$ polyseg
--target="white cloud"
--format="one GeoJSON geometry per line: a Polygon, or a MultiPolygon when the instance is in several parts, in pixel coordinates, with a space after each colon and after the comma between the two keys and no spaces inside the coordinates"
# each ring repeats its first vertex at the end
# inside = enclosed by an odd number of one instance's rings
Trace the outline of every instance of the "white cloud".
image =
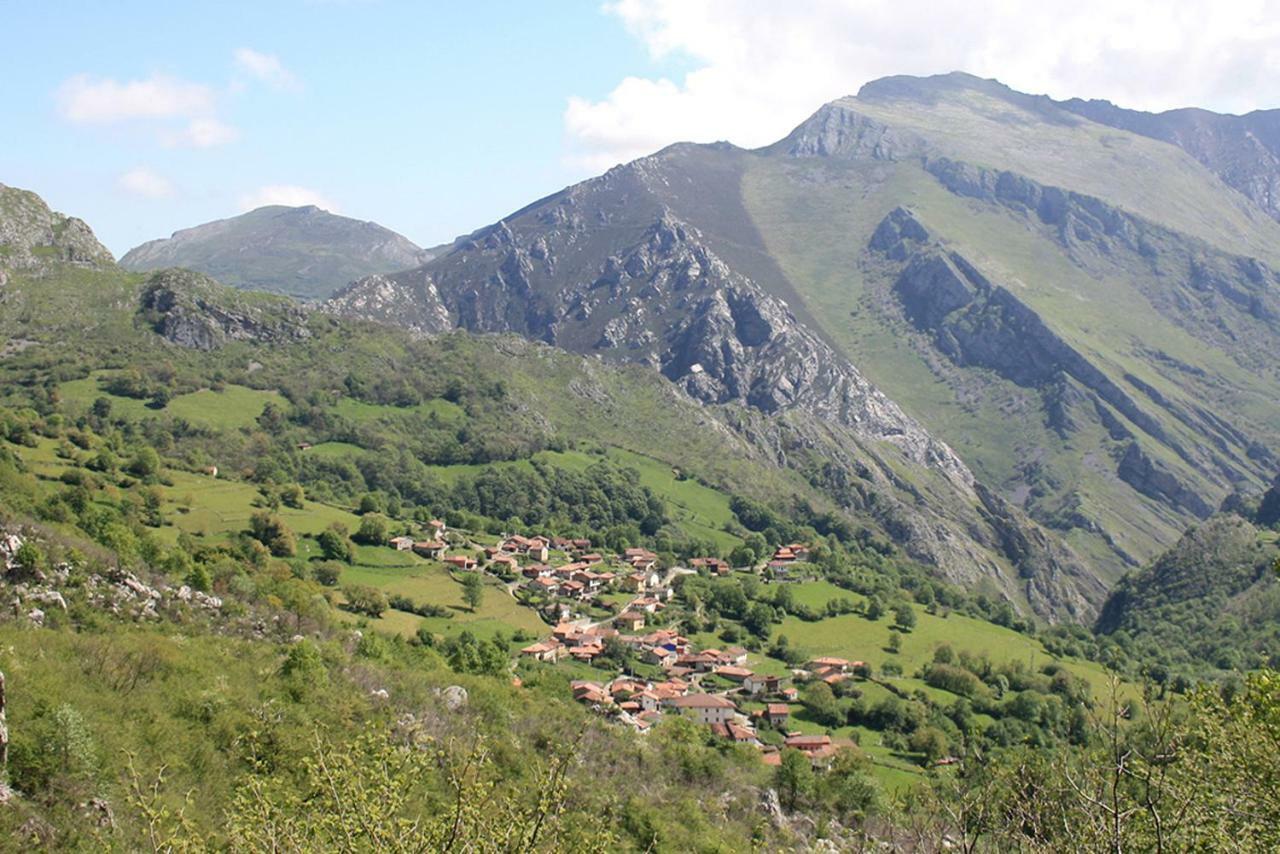
{"type": "Polygon", "coordinates": [[[138,119],[157,119],[206,115],[213,112],[215,100],[213,90],[207,86],[161,75],[154,75],[143,80],[119,81],[109,78],[96,79],[84,74],[71,77],[62,84],[57,93],[60,111],[65,118],[75,123],[109,123],[138,119]]]}
{"type": "Polygon", "coordinates": [[[299,85],[296,76],[286,68],[277,56],[256,51],[249,48],[240,48],[234,51],[234,62],[238,69],[256,79],[266,83],[277,89],[296,89],[299,85]]]}
{"type": "Polygon", "coordinates": [[[117,180],[117,186],[122,190],[130,194],[150,199],[159,199],[173,195],[174,189],[172,183],[162,176],[144,167],[139,167],[122,174],[117,180]]]}
{"type": "Polygon", "coordinates": [[[337,213],[339,209],[336,203],[327,198],[317,191],[309,188],[293,185],[267,185],[240,197],[240,205],[242,212],[270,205],[283,205],[293,207],[312,205],[332,213],[337,213]]]}
{"type": "Polygon", "coordinates": [[[211,86],[157,74],[144,79],[121,81],[110,78],[95,78],[82,74],[67,79],[57,90],[58,108],[63,117],[76,124],[96,124],[143,123],[156,131],[159,141],[166,146],[206,148],[228,143],[238,138],[238,132],[217,117],[217,94],[211,86]]]}
{"type": "Polygon", "coordinates": [[[864,82],[894,74],[929,74],[960,70],[999,79],[1017,89],[1059,97],[1103,97],[1125,106],[1154,110],[1191,105],[1232,112],[1276,105],[1274,81],[1280,70],[1280,0],[1237,0],[1227,10],[1211,0],[1082,0],[1069,4],[1034,4],[1005,0],[976,5],[968,0],[814,0],[800,5],[765,0],[616,0],[605,7],[644,43],[654,60],[673,60],[692,69],[681,75],[624,78],[602,101],[571,97],[564,118],[569,159],[580,167],[598,169],[645,154],[673,141],[728,139],[740,145],[757,146],[777,140],[824,102],[856,91],[864,82]]]}
{"type": "Polygon", "coordinates": [[[201,117],[193,119],[181,130],[166,132],[162,137],[163,144],[172,147],[209,148],[235,141],[240,136],[236,129],[213,117],[201,117]]]}

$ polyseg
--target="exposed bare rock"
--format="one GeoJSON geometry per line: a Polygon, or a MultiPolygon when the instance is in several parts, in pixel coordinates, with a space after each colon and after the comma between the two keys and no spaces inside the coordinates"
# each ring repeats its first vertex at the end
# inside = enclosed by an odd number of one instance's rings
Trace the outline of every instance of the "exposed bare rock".
{"type": "Polygon", "coordinates": [[[285,300],[235,295],[207,277],[190,271],[173,269],[158,272],[148,280],[139,300],[141,316],[163,338],[181,347],[200,350],[213,350],[235,341],[249,341],[257,343],[275,343],[304,339],[310,336],[303,310],[285,300]]]}
{"type": "MultiPolygon", "coordinates": [[[[0,266],[11,272],[16,271],[38,275],[47,271],[51,264],[65,263],[83,267],[114,266],[114,260],[110,252],[99,243],[92,231],[82,220],[52,211],[39,196],[34,193],[0,184],[0,266]]],[[[0,287],[8,280],[4,273],[0,273],[0,287]]]]}

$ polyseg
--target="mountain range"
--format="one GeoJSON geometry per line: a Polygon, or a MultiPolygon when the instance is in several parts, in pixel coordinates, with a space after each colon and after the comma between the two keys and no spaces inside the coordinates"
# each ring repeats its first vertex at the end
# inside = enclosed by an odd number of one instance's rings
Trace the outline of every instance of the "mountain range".
{"type": "Polygon", "coordinates": [[[128,251],[120,260],[121,267],[134,271],[148,271],[178,266],[204,273],[232,286],[284,294],[303,299],[324,299],[352,280],[368,275],[413,267],[431,259],[432,255],[402,236],[378,224],[336,215],[314,206],[290,207],[276,205],[258,208],[238,216],[180,230],[168,238],[150,241],[128,251]]]}
{"type": "Polygon", "coordinates": [[[763,149],[678,144],[547,197],[455,243],[451,250],[416,269],[358,280],[326,303],[325,311],[403,325],[424,335],[459,326],[475,332],[513,332],[580,353],[650,366],[696,399],[793,417],[830,442],[821,474],[849,505],[860,503],[843,485],[880,477],[911,494],[899,539],[958,578],[976,553],[956,545],[975,538],[999,555],[986,565],[1042,613],[1089,613],[1121,574],[1147,562],[1234,492],[1259,492],[1275,474],[1280,382],[1280,228],[1258,187],[1280,174],[1257,156],[1250,179],[1233,167],[1251,135],[1251,122],[1197,113],[1198,134],[1176,132],[1179,116],[1146,116],[1090,102],[1054,102],[967,75],[883,79],[823,107],[785,138],[763,149]],[[1009,542],[991,519],[1015,519],[1024,541],[1009,542]]]}
{"type": "MultiPolygon", "coordinates": [[[[576,354],[653,370],[687,400],[715,409],[715,428],[876,530],[953,582],[979,584],[1048,620],[1091,621],[1120,577],[1149,563],[1224,502],[1260,493],[1276,474],[1280,380],[1280,227],[1266,187],[1277,178],[1269,112],[1234,118],[1195,110],[1146,115],[1094,101],[1054,101],[961,73],[929,78],[888,77],[824,106],[779,142],[753,151],[726,144],[678,144],[550,195],[427,256],[391,231],[308,208],[265,208],[132,249],[120,263],[130,269],[186,265],[238,286],[323,298],[353,268],[361,276],[320,304],[322,313],[402,327],[424,337],[452,330],[520,335],[576,354]]],[[[165,285],[166,338],[204,348],[244,333],[206,316],[213,303],[165,285]]]]}

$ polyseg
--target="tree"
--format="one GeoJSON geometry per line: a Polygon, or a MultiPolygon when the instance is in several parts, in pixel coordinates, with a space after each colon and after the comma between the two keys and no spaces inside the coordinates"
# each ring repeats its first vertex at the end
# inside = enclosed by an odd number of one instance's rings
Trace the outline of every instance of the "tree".
{"type": "Polygon", "coordinates": [[[342,569],[341,565],[334,561],[327,561],[318,564],[314,570],[314,576],[317,582],[326,587],[332,587],[336,585],[341,575],[342,569]]]}
{"type": "Polygon", "coordinates": [[[463,592],[463,598],[471,611],[475,612],[481,604],[484,596],[484,586],[483,579],[478,572],[471,572],[464,575],[462,580],[463,592]]]}
{"type": "Polygon", "coordinates": [[[303,489],[299,484],[293,483],[282,487],[279,494],[281,502],[286,506],[295,509],[302,509],[305,495],[303,489]]]}
{"type": "Polygon", "coordinates": [[[347,601],[347,606],[351,611],[375,618],[380,617],[389,607],[386,595],[383,591],[364,585],[352,585],[342,589],[347,601]]]}
{"type": "Polygon", "coordinates": [[[334,522],[317,536],[317,542],[325,559],[332,561],[340,561],[350,564],[354,559],[354,546],[348,537],[346,527],[334,522]]]}
{"type": "Polygon", "coordinates": [[[865,606],[865,615],[866,619],[873,621],[879,620],[883,616],[884,610],[883,604],[879,597],[873,594],[866,599],[865,606]]]}
{"type": "Polygon", "coordinates": [[[370,513],[362,516],[359,528],[352,538],[355,542],[366,545],[383,545],[387,539],[387,519],[376,513],[370,513]]]}
{"type": "Polygon", "coordinates": [[[769,635],[774,617],[773,608],[764,602],[755,602],[747,610],[742,622],[744,627],[755,636],[766,639],[769,635]]]}
{"type": "Polygon", "coordinates": [[[948,738],[939,728],[932,726],[925,726],[915,730],[909,738],[909,746],[912,751],[924,754],[926,762],[931,764],[946,755],[949,747],[948,738]]]}
{"type": "Polygon", "coordinates": [[[810,760],[807,755],[798,750],[787,748],[782,751],[781,761],[774,774],[774,782],[783,806],[790,811],[795,811],[805,797],[812,793],[814,786],[814,775],[810,760]]]}
{"type": "Polygon", "coordinates": [[[296,541],[292,532],[279,517],[266,511],[260,511],[251,515],[249,532],[250,536],[267,548],[273,557],[292,557],[296,552],[296,541]]]}
{"type": "Polygon", "coordinates": [[[814,721],[828,727],[838,727],[844,723],[844,716],[841,711],[839,704],[831,688],[826,682],[817,681],[807,687],[802,698],[803,705],[814,721]]]}
{"type": "Polygon", "coordinates": [[[903,632],[909,632],[916,626],[917,618],[914,610],[909,604],[901,604],[895,608],[894,612],[895,620],[895,626],[903,632]]]}
{"type": "Polygon", "coordinates": [[[896,654],[901,651],[901,635],[895,632],[891,632],[887,644],[887,650],[892,653],[896,654]]]}
{"type": "Polygon", "coordinates": [[[130,462],[127,468],[128,473],[140,479],[150,479],[159,474],[161,466],[160,457],[153,447],[144,447],[137,452],[130,462]]]}

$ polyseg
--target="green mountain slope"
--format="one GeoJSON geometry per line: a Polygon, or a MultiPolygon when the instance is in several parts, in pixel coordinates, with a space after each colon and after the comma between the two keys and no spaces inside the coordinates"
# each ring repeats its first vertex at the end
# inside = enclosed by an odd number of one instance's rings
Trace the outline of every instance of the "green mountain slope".
{"type": "Polygon", "coordinates": [[[356,278],[418,266],[432,255],[400,235],[377,224],[336,215],[312,206],[301,207],[267,206],[243,214],[175,232],[171,237],[148,242],[130,250],[120,260],[121,266],[134,271],[147,271],[178,266],[205,273],[224,283],[243,288],[281,293],[305,299],[323,299],[356,278]]]}
{"type": "Polygon", "coordinates": [[[1274,536],[1267,537],[1247,521],[1231,513],[1213,517],[1190,531],[1147,568],[1122,580],[1104,607],[1096,627],[1101,634],[1124,638],[1151,660],[1164,663],[1167,671],[1199,673],[1215,670],[1230,671],[1274,665],[1280,642],[1280,552],[1276,549],[1274,536]]]}
{"type": "MultiPolygon", "coordinates": [[[[891,78],[826,106],[779,143],[754,152],[723,145],[676,145],[528,206],[415,271],[361,281],[333,298],[329,310],[434,332],[454,326],[485,332],[510,331],[613,361],[649,364],[696,399],[780,414],[846,437],[836,443],[861,449],[890,437],[902,458],[886,464],[906,483],[923,483],[940,474],[953,485],[928,491],[931,510],[973,532],[964,487],[970,479],[1049,530],[1035,534],[1062,551],[1051,573],[1086,602],[1125,571],[1153,558],[1233,491],[1257,492],[1275,475],[1280,418],[1271,402],[1280,394],[1277,222],[1185,152],[1164,142],[1090,121],[1050,102],[963,74],[924,79],[891,78]]],[[[1034,600],[1064,596],[1030,585],[1022,592],[1034,600]]]]}

